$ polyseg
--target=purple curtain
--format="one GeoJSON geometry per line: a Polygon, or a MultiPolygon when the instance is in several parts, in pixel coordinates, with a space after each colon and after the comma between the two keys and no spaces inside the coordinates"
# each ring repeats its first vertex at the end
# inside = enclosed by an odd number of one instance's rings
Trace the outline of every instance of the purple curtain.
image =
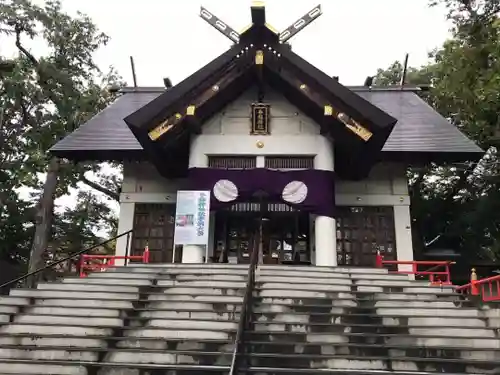
{"type": "Polygon", "coordinates": [[[204,190],[211,191],[211,209],[215,210],[239,202],[255,201],[255,193],[261,191],[266,192],[266,200],[273,202],[283,202],[303,211],[323,216],[334,217],[335,198],[334,185],[334,173],[329,171],[317,170],[278,171],[261,168],[240,170],[235,170],[208,168],[190,168],[189,173],[189,189],[194,190],[204,190]],[[226,182],[230,180],[232,188],[237,187],[237,194],[233,194],[235,199],[228,202],[221,202],[214,193],[214,186],[221,180],[226,182]],[[285,200],[283,194],[285,187],[292,185],[295,187],[296,194],[294,199],[295,203],[285,200]]]}

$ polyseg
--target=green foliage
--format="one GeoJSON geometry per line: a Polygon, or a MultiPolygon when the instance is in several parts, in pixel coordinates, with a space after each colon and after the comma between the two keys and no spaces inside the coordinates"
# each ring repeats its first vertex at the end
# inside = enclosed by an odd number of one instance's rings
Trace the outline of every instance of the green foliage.
{"type": "MultiPolygon", "coordinates": [[[[500,257],[500,218],[499,201],[500,175],[497,151],[500,132],[500,24],[497,15],[500,10],[500,1],[441,0],[433,2],[447,5],[449,19],[453,21],[453,38],[430,54],[430,63],[423,67],[409,69],[407,83],[412,84],[431,84],[431,89],[426,95],[425,99],[462,131],[474,140],[488,152],[479,164],[469,163],[426,167],[409,171],[412,196],[412,211],[415,245],[420,250],[437,239],[440,246],[455,248],[467,258],[498,261],[500,257]]],[[[396,62],[387,69],[378,71],[374,81],[378,85],[396,84],[400,81],[402,69],[401,63],[396,62]]]]}
{"type": "MultiPolygon", "coordinates": [[[[102,192],[116,199],[117,185],[108,183],[117,179],[87,173],[88,179],[84,176],[86,172],[98,173],[102,169],[100,164],[84,163],[76,165],[62,161],[57,172],[47,174],[49,162],[49,148],[112,101],[116,97],[107,90],[108,86],[120,84],[120,79],[113,69],[105,73],[100,71],[93,60],[94,53],[108,42],[108,37],[99,31],[89,18],[81,14],[72,17],[62,11],[60,1],[50,0],[39,6],[28,0],[7,0],[0,3],[0,31],[18,50],[19,56],[1,67],[10,68],[0,70],[0,259],[24,265],[29,257],[35,227],[50,227],[41,243],[46,245],[42,250],[70,252],[84,245],[93,244],[113,229],[103,233],[101,226],[117,225],[115,215],[93,190],[78,193],[75,206],[55,215],[54,236],[50,238],[53,200],[68,194],[73,189],[80,189],[82,180],[102,192]],[[43,41],[46,46],[43,55],[37,56],[27,47],[30,40],[43,41]],[[48,207],[48,216],[41,216],[37,213],[44,207],[48,207]],[[95,177],[107,182],[109,186],[101,187],[95,177]],[[46,178],[57,178],[57,184],[50,184],[46,178]]],[[[8,61],[0,56],[0,62],[8,61]]]]}

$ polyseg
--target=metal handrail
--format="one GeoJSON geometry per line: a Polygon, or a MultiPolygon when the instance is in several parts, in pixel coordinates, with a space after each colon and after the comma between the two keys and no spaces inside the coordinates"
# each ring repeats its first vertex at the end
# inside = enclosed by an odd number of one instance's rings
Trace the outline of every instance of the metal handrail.
{"type": "Polygon", "coordinates": [[[236,337],[235,337],[233,353],[229,375],[234,375],[238,369],[238,361],[243,351],[245,330],[248,329],[252,318],[253,295],[255,280],[255,274],[259,257],[258,258],[260,242],[260,232],[253,237],[252,242],[252,252],[250,256],[250,263],[248,272],[247,281],[239,322],[236,337]]]}
{"type": "MultiPolygon", "coordinates": [[[[0,290],[13,284],[15,284],[48,269],[50,269],[57,265],[65,262],[86,253],[91,251],[99,247],[103,246],[112,241],[122,237],[126,235],[129,236],[134,230],[130,230],[128,231],[113,237],[105,241],[69,255],[66,257],[57,261],[51,263],[43,267],[31,272],[25,274],[12,280],[0,285],[0,290]]],[[[128,248],[130,241],[127,241],[127,248],[128,248]]]]}

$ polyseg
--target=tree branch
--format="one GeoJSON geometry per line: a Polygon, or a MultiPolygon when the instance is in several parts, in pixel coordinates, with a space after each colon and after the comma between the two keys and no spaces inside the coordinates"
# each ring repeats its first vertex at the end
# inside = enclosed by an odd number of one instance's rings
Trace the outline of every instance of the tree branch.
{"type": "Polygon", "coordinates": [[[100,192],[117,201],[119,201],[120,197],[120,195],[116,192],[114,192],[100,185],[99,184],[88,179],[84,176],[84,173],[81,173],[80,177],[80,181],[81,181],[90,187],[100,192]]]}
{"type": "Polygon", "coordinates": [[[25,55],[36,68],[39,68],[40,64],[38,60],[28,51],[22,46],[20,38],[21,38],[22,27],[20,25],[16,25],[15,27],[16,39],[15,44],[16,46],[23,55],[25,55]]]}

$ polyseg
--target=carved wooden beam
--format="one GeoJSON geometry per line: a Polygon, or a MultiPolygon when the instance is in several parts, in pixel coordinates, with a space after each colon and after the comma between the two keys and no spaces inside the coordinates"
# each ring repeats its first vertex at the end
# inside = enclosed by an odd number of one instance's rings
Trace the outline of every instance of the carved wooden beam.
{"type": "Polygon", "coordinates": [[[151,140],[156,141],[165,135],[182,126],[184,122],[188,123],[188,128],[196,133],[201,132],[201,120],[197,114],[202,107],[221,93],[230,85],[236,81],[240,76],[244,74],[250,63],[250,59],[247,53],[240,57],[240,61],[233,64],[220,74],[221,77],[215,83],[196,96],[191,102],[182,109],[179,108],[178,112],[162,121],[147,134],[151,140]]]}
{"type": "Polygon", "coordinates": [[[277,74],[289,85],[299,90],[304,97],[305,97],[319,107],[317,108],[324,111],[325,120],[320,124],[322,127],[322,133],[326,131],[328,126],[334,126],[339,124],[339,123],[344,125],[346,129],[353,133],[366,142],[373,136],[372,132],[343,111],[337,108],[323,96],[298,78],[292,73],[282,66],[279,65],[279,58],[267,53],[265,57],[269,56],[266,66],[272,70],[277,74]]]}

